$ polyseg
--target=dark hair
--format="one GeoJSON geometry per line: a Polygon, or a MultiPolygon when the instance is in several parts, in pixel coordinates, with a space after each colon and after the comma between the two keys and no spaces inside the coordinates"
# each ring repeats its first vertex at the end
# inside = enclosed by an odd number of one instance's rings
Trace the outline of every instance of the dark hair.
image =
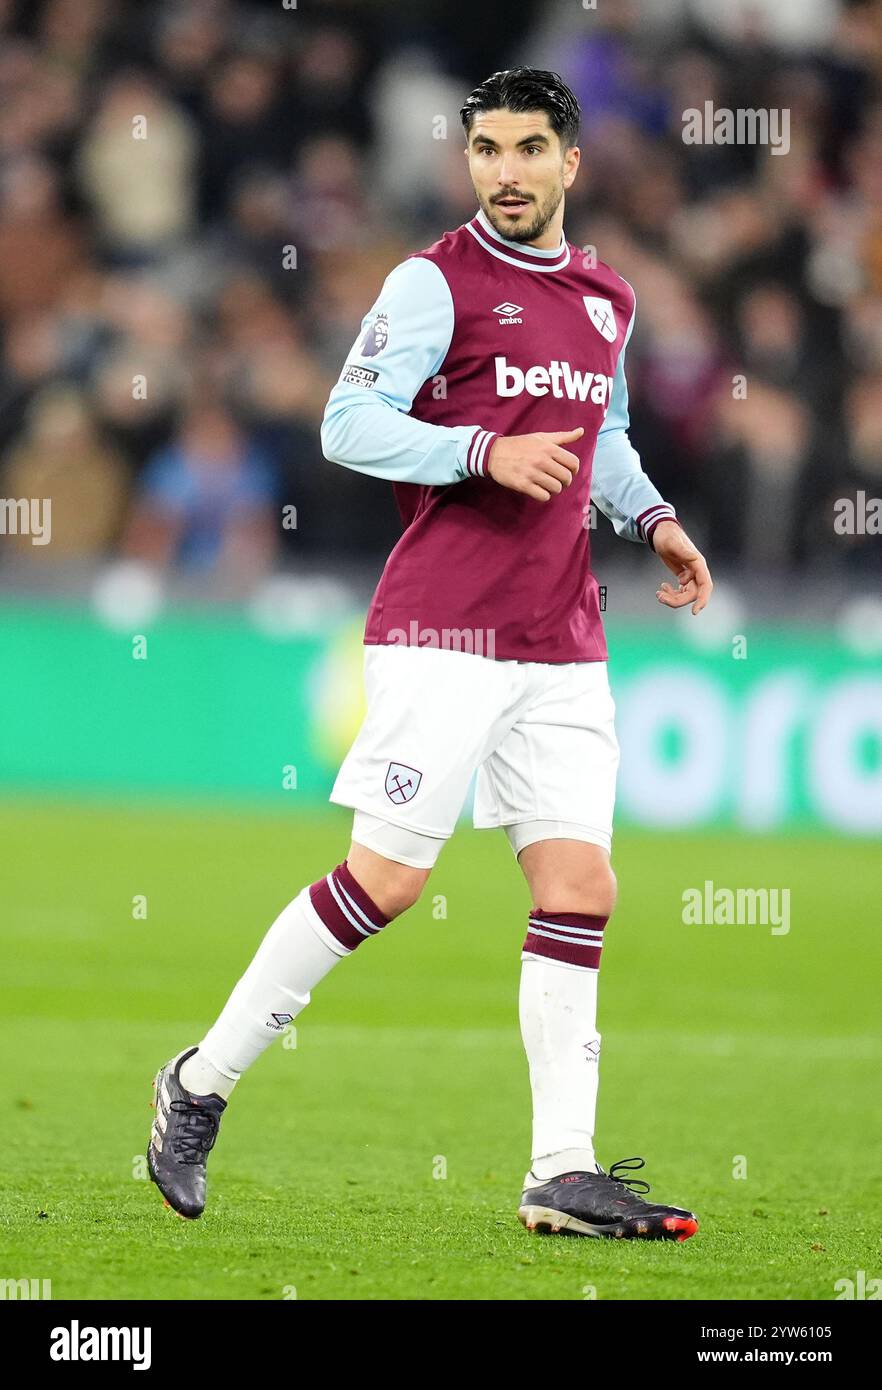
{"type": "Polygon", "coordinates": [[[581,114],[578,102],[574,94],[557,73],[523,66],[517,68],[496,72],[479,85],[468,97],[461,109],[460,114],[465,131],[469,135],[474,117],[478,112],[503,109],[518,113],[539,110],[547,112],[551,127],[558,135],[563,150],[570,148],[578,143],[581,114]]]}

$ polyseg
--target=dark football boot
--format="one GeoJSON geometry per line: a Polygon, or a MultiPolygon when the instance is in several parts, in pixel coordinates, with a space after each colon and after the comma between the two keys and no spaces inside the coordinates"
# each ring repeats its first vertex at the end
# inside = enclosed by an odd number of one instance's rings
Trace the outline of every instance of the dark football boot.
{"type": "Polygon", "coordinates": [[[694,1213],[681,1208],[648,1202],[630,1188],[649,1192],[651,1186],[640,1179],[622,1176],[624,1172],[645,1166],[643,1158],[632,1158],[613,1163],[610,1172],[573,1171],[559,1175],[523,1192],[518,1217],[528,1231],[535,1231],[623,1239],[663,1239],[684,1241],[696,1232],[699,1223],[694,1213]]]}
{"type": "Polygon", "coordinates": [[[228,1102],[215,1093],[197,1097],[180,1084],[179,1075],[181,1064],[197,1051],[198,1047],[191,1047],[179,1054],[160,1069],[153,1083],[155,1095],[152,1105],[156,1112],[147,1152],[149,1174],[165,1198],[165,1205],[172,1207],[182,1218],[195,1219],[202,1215],[206,1197],[206,1159],[217,1138],[220,1120],[228,1102]]]}

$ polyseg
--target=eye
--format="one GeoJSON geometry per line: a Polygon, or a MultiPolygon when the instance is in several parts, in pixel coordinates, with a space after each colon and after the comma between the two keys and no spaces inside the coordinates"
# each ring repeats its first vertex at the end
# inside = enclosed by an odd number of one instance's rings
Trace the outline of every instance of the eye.
{"type": "Polygon", "coordinates": [[[526,147],[528,152],[531,151],[536,151],[537,153],[541,153],[541,147],[537,145],[531,145],[533,146],[526,147]]]}

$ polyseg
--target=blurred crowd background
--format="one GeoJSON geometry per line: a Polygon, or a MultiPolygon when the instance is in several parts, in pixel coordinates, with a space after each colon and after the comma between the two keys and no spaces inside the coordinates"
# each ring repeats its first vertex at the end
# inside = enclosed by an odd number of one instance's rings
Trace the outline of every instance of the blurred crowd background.
{"type": "MultiPolygon", "coordinates": [[[[356,0],[124,2],[120,0],[0,0],[0,497],[52,497],[52,544],[42,547],[7,535],[0,548],[0,579],[61,589],[117,559],[136,559],[214,596],[237,596],[276,571],[375,579],[400,530],[391,487],[322,460],[318,433],[323,408],[361,321],[391,266],[475,213],[457,112],[465,95],[491,71],[523,62],[557,70],[575,89],[584,110],[581,172],[567,200],[565,232],[636,285],[639,316],[627,359],[633,439],[647,470],[721,573],[746,582],[773,574],[860,589],[882,576],[882,536],[836,534],[836,498],[882,495],[882,18],[879,3],[809,0],[578,0],[356,0]],[[780,156],[759,145],[685,145],[684,109],[787,108],[791,149],[780,156]]],[[[596,567],[639,565],[639,549],[618,541],[602,517],[592,538],[596,567]]]]}

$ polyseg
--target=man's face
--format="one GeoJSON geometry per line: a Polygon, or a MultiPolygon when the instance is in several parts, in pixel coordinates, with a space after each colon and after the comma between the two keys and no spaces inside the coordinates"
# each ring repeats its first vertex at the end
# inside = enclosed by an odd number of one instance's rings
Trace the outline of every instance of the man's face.
{"type": "Polygon", "coordinates": [[[563,152],[558,136],[550,125],[547,113],[543,111],[516,113],[502,109],[478,114],[473,121],[466,151],[472,180],[481,208],[497,232],[512,240],[528,243],[541,237],[561,203],[564,192],[574,180],[580,157],[577,146],[563,152]]]}

